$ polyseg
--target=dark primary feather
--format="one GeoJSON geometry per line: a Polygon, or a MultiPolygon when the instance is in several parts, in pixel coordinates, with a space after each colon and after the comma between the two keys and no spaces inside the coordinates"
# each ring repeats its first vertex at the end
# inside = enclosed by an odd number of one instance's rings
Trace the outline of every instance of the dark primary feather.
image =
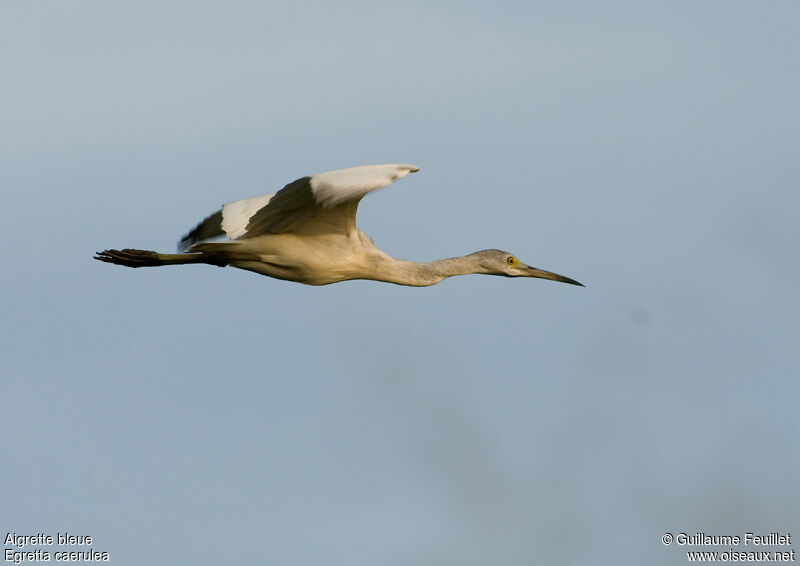
{"type": "Polygon", "coordinates": [[[224,234],[222,227],[222,211],[220,210],[209,216],[201,222],[191,231],[184,236],[182,238],[178,244],[178,250],[182,252],[186,251],[189,247],[195,243],[222,235],[224,234]]]}

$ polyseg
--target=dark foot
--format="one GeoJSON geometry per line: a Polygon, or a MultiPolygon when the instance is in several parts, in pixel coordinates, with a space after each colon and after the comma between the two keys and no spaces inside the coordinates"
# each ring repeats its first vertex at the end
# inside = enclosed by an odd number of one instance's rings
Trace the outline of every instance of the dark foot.
{"type": "Polygon", "coordinates": [[[125,266],[134,268],[148,266],[157,266],[162,264],[158,253],[151,251],[132,249],[125,249],[121,250],[106,250],[102,252],[98,252],[93,258],[101,261],[125,266]]]}

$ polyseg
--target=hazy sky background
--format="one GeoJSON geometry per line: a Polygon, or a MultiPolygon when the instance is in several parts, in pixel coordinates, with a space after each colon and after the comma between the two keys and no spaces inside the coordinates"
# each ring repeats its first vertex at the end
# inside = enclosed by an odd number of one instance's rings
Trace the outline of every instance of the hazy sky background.
{"type": "Polygon", "coordinates": [[[789,532],[800,538],[799,292],[800,141],[797,2],[452,3],[95,2],[1,2],[0,7],[0,204],[5,212],[0,290],[1,528],[5,532],[90,534],[115,564],[275,564],[285,565],[686,564],[685,548],[661,545],[663,533],[789,532]],[[95,250],[126,247],[172,251],[179,237],[224,202],[269,192],[300,176],[341,167],[384,162],[414,162],[422,171],[364,200],[358,223],[388,254],[426,261],[494,247],[514,252],[522,261],[581,280],[586,289],[544,281],[481,276],[459,277],[424,290],[362,281],[315,288],[207,266],[132,270],[92,261],[95,250]]]}

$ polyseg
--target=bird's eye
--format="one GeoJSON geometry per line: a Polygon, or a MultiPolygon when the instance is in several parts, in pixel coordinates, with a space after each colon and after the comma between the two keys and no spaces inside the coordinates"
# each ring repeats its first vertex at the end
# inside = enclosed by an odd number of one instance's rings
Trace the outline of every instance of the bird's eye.
{"type": "Polygon", "coordinates": [[[511,256],[507,258],[507,263],[511,266],[513,266],[517,264],[517,260],[515,257],[511,256]]]}

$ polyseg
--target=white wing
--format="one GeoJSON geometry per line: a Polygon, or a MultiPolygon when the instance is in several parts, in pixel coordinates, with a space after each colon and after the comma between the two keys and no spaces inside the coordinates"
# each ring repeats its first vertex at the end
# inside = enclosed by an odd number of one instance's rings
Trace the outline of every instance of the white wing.
{"type": "Polygon", "coordinates": [[[420,170],[417,166],[406,164],[385,164],[381,165],[371,165],[348,168],[330,171],[309,176],[309,184],[317,205],[327,208],[331,208],[348,201],[359,200],[370,192],[385,187],[408,174],[420,170]]]}
{"type": "Polygon", "coordinates": [[[420,170],[417,166],[406,164],[382,164],[353,167],[325,172],[301,178],[287,185],[277,193],[240,200],[225,204],[221,210],[207,218],[181,240],[178,249],[185,250],[195,243],[224,234],[231,239],[250,237],[267,233],[293,232],[298,233],[346,233],[355,229],[355,219],[358,203],[368,193],[386,186],[410,173],[420,170]]]}
{"type": "Polygon", "coordinates": [[[222,210],[221,228],[230,239],[235,239],[245,234],[247,226],[251,218],[262,208],[267,205],[275,194],[269,194],[236,201],[223,205],[222,210]]]}

